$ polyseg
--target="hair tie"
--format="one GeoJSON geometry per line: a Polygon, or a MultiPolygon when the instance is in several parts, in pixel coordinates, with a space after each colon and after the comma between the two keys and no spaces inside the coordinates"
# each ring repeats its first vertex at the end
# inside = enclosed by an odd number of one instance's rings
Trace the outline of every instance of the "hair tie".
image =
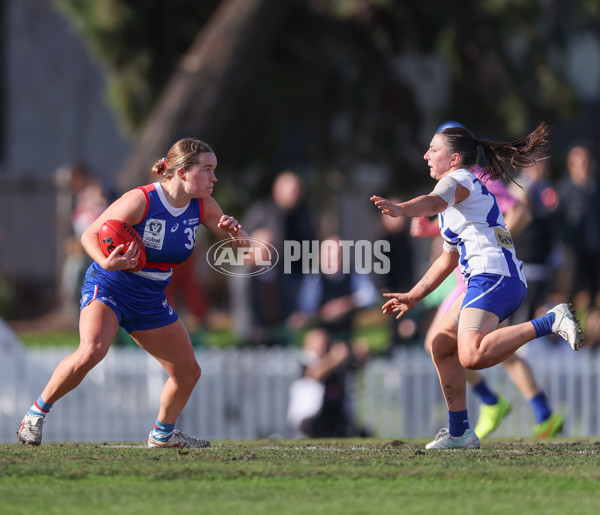
{"type": "Polygon", "coordinates": [[[166,172],[167,166],[167,161],[166,157],[163,157],[162,160],[163,166],[163,170],[165,170],[166,172]]]}

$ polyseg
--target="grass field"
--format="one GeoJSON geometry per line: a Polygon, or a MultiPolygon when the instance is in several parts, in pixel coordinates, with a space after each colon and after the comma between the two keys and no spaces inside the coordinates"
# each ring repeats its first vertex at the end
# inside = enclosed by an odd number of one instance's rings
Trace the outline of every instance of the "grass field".
{"type": "Polygon", "coordinates": [[[600,514],[600,440],[539,442],[518,440],[485,442],[481,450],[424,451],[424,441],[361,440],[275,440],[214,442],[210,449],[171,450],[149,449],[139,444],[46,444],[36,448],[15,444],[0,444],[0,513],[87,514],[195,513],[210,514],[422,514],[427,513],[462,514],[521,513],[600,514]]]}

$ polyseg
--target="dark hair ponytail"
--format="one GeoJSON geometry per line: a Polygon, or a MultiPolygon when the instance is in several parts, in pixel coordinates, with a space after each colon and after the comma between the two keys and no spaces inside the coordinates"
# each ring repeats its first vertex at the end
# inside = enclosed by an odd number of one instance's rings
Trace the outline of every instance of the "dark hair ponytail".
{"type": "Polygon", "coordinates": [[[462,166],[469,168],[477,164],[478,155],[476,146],[481,146],[488,164],[484,168],[483,175],[493,180],[503,178],[511,182],[516,183],[512,175],[513,169],[528,167],[547,157],[547,149],[548,145],[547,136],[551,128],[543,121],[531,133],[524,137],[510,142],[499,142],[483,139],[478,141],[468,130],[461,128],[454,128],[444,129],[440,133],[444,138],[449,148],[450,153],[460,153],[462,166]]]}

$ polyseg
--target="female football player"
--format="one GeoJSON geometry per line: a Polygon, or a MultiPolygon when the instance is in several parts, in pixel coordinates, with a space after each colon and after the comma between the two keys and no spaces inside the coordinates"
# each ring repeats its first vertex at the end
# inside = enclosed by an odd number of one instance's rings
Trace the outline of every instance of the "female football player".
{"type": "Polygon", "coordinates": [[[175,429],[175,423],[201,374],[187,330],[166,300],[165,291],[175,266],[189,257],[194,249],[197,225],[202,224],[220,239],[230,238],[234,245],[247,236],[236,219],[225,214],[211,196],[216,179],[217,158],[211,147],[202,141],[187,138],[174,144],[165,157],[155,163],[151,173],[160,177],[159,181],[127,192],[108,207],[82,235],[82,244],[94,262],[88,269],[82,289],[79,329],[80,343],[78,349],[60,362],[40,396],[23,419],[17,437],[25,444],[41,445],[43,423],[53,404],[80,384],[88,372],[104,358],[120,325],[128,332],[138,345],[157,359],[166,371],[168,378],[162,390],[158,415],[153,429],[148,436],[148,447],[208,447],[209,442],[185,434],[175,429]],[[110,218],[128,223],[144,240],[147,262],[140,271],[129,272],[136,267],[141,250],[134,242],[126,250],[122,244],[106,257],[102,251],[98,238],[100,227],[110,218]]]}
{"type": "Polygon", "coordinates": [[[540,336],[555,333],[566,339],[575,351],[582,346],[581,328],[569,304],[559,304],[542,317],[517,325],[497,328],[498,323],[512,314],[523,302],[526,286],[521,263],[516,256],[511,234],[507,231],[503,217],[494,197],[472,172],[478,161],[478,147],[482,148],[488,164],[483,173],[492,179],[504,178],[512,181],[510,173],[513,168],[529,166],[543,157],[548,129],[545,124],[541,124],[525,138],[508,143],[477,139],[465,128],[447,128],[435,134],[425,155],[431,177],[438,181],[432,193],[398,204],[376,195],[370,198],[384,215],[413,217],[438,215],[441,236],[444,240],[444,250],[416,286],[407,293],[384,293],[389,300],[382,307],[383,312],[400,318],[431,292],[459,265],[467,286],[465,293],[458,298],[438,326],[437,332],[431,339],[431,352],[449,412],[449,429],[443,428],[426,449],[479,448],[479,439],[469,424],[466,403],[465,369],[483,369],[504,361],[524,344],[540,336]]]}

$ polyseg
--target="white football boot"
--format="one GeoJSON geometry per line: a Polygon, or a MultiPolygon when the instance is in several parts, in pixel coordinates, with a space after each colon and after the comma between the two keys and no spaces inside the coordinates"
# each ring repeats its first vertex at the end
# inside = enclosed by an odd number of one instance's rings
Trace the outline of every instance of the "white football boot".
{"type": "Polygon", "coordinates": [[[23,419],[20,427],[17,433],[19,440],[25,444],[36,446],[39,446],[42,442],[42,430],[45,419],[43,416],[39,415],[27,414],[23,419]]]}
{"type": "Polygon", "coordinates": [[[456,437],[451,436],[449,430],[446,428],[441,428],[433,441],[430,442],[426,445],[426,449],[458,449],[462,448],[469,449],[480,448],[480,440],[472,428],[467,429],[462,436],[456,437]]]}
{"type": "Polygon", "coordinates": [[[206,440],[202,440],[183,433],[178,430],[174,430],[171,437],[167,441],[163,442],[154,438],[152,431],[150,433],[148,437],[148,447],[167,448],[203,448],[210,447],[210,442],[206,440]]]}
{"type": "Polygon", "coordinates": [[[580,350],[583,344],[582,330],[571,305],[566,303],[561,303],[548,311],[547,313],[555,313],[555,320],[552,326],[552,332],[559,335],[569,343],[572,348],[576,351],[580,350]]]}

